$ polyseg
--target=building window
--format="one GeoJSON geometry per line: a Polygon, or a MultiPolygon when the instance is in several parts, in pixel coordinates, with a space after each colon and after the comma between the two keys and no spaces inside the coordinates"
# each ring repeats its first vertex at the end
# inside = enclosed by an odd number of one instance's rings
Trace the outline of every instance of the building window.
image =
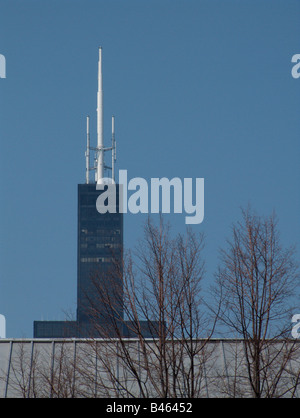
{"type": "Polygon", "coordinates": [[[105,263],[111,263],[113,259],[111,258],[113,257],[83,257],[79,260],[82,262],[87,263],[96,263],[100,262],[105,263]]]}

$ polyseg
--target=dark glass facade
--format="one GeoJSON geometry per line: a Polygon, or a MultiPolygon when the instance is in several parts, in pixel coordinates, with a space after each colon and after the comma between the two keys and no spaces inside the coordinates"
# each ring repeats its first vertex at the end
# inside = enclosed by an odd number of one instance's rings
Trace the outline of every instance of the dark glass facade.
{"type": "Polygon", "coordinates": [[[34,338],[73,338],[78,335],[78,329],[76,321],[34,321],[34,338]]]}
{"type": "Polygon", "coordinates": [[[34,321],[34,338],[99,337],[99,326],[107,328],[112,321],[107,316],[113,314],[118,322],[123,316],[122,272],[121,265],[123,246],[123,214],[119,212],[119,186],[116,184],[116,213],[108,213],[100,214],[97,210],[96,203],[100,194],[105,192],[107,185],[102,192],[96,189],[96,183],[91,184],[78,184],[78,231],[77,274],[77,316],[76,321],[34,321]],[[103,302],[104,297],[110,300],[109,306],[103,302]]]}
{"type": "Polygon", "coordinates": [[[96,322],[102,324],[106,322],[106,318],[110,311],[114,311],[116,317],[123,317],[122,306],[123,295],[122,294],[122,278],[121,263],[123,247],[123,214],[119,213],[119,203],[118,199],[119,193],[118,184],[116,187],[116,213],[109,213],[101,214],[97,211],[96,202],[100,194],[107,190],[102,191],[96,190],[95,184],[83,184],[78,186],[78,254],[77,261],[78,265],[77,290],[77,320],[81,328],[85,330],[96,322]],[[103,303],[103,298],[107,299],[110,298],[110,307],[103,303]]]}

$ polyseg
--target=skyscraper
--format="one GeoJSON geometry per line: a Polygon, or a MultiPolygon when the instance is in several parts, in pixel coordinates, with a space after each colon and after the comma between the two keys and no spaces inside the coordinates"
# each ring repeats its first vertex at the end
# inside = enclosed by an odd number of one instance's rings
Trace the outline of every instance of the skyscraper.
{"type": "Polygon", "coordinates": [[[112,117],[112,146],[105,149],[103,138],[103,100],[102,77],[102,48],[99,48],[97,105],[97,147],[90,147],[90,134],[89,117],[87,117],[86,180],[85,184],[78,184],[78,224],[77,281],[77,308],[76,321],[34,321],[34,338],[82,337],[101,336],[99,332],[100,326],[107,331],[109,310],[114,313],[116,319],[120,320],[123,316],[122,274],[121,267],[123,244],[123,214],[119,212],[119,186],[115,184],[116,190],[116,213],[106,213],[102,214],[97,211],[96,203],[99,195],[105,191],[109,183],[114,184],[114,169],[116,144],[114,134],[114,117],[112,117]],[[107,150],[112,152],[112,163],[110,168],[105,165],[104,154],[107,150]],[[110,300],[110,306],[104,306],[103,293],[106,293],[110,300]],[[95,161],[94,165],[90,166],[90,151],[94,152],[95,161]],[[106,170],[111,171],[111,176],[105,178],[104,174],[106,170]],[[95,171],[94,180],[90,180],[90,171],[95,171]],[[102,191],[97,190],[97,185],[101,185],[102,191]]]}
{"type": "MultiPolygon", "coordinates": [[[[77,319],[80,329],[81,337],[89,333],[94,334],[95,325],[99,335],[99,327],[96,325],[105,326],[105,322],[109,322],[109,311],[114,311],[115,315],[119,319],[123,317],[122,306],[122,276],[121,267],[123,243],[123,214],[118,212],[118,199],[116,213],[110,213],[100,214],[96,208],[96,203],[99,193],[94,184],[80,184],[78,187],[78,251],[77,308],[77,319]],[[103,306],[105,297],[108,291],[110,294],[110,306],[103,306]]],[[[118,195],[118,185],[117,188],[117,197],[118,195]]]]}

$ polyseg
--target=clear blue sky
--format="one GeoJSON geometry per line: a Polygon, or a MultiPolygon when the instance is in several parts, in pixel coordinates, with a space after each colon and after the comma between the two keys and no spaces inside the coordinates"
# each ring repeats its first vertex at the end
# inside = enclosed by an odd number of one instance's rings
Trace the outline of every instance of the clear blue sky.
{"type": "MultiPolygon", "coordinates": [[[[128,177],[205,177],[205,221],[193,229],[206,233],[207,283],[211,282],[218,260],[218,248],[224,245],[232,223],[240,219],[240,207],[250,203],[257,212],[264,215],[276,211],[284,245],[297,244],[300,248],[300,117],[300,79],[292,79],[291,72],[293,55],[300,52],[300,2],[291,0],[228,0],[224,1],[210,0],[92,0],[0,0],[0,53],[6,56],[8,78],[0,80],[0,190],[1,194],[0,219],[0,313],[7,317],[7,337],[32,337],[33,321],[43,319],[64,319],[64,311],[75,312],[76,306],[77,184],[85,181],[85,117],[91,115],[91,139],[95,142],[98,45],[103,47],[105,142],[110,145],[110,115],[115,114],[118,149],[117,169],[128,169],[128,177]]],[[[141,235],[142,215],[128,215],[125,220],[125,247],[133,247],[141,235]]],[[[175,232],[184,230],[184,215],[169,215],[175,232]]]]}

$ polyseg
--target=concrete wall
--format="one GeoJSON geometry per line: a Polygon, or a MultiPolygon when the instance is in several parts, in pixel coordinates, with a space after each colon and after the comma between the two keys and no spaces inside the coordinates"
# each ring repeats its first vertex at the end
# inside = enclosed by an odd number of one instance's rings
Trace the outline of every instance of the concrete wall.
{"type": "MultiPolygon", "coordinates": [[[[137,339],[129,339],[123,344],[119,341],[76,339],[28,339],[24,340],[2,339],[0,343],[0,397],[126,397],[130,396],[143,397],[162,397],[162,390],[159,363],[161,348],[157,341],[147,340],[143,347],[137,339]]],[[[196,397],[245,397],[253,396],[249,382],[245,353],[245,346],[243,340],[210,340],[208,343],[204,340],[193,341],[193,368],[186,350],[192,346],[179,341],[175,343],[168,341],[163,348],[165,355],[163,359],[168,366],[168,376],[164,375],[164,380],[170,382],[168,398],[189,396],[192,380],[196,397]],[[177,377],[174,385],[174,378],[175,373],[177,377]]],[[[263,383],[265,396],[271,393],[275,396],[300,397],[300,375],[300,340],[294,340],[286,344],[278,342],[267,347],[265,354],[266,363],[277,355],[276,361],[268,369],[267,376],[263,383]],[[279,384],[273,389],[279,375],[279,384]]]]}

